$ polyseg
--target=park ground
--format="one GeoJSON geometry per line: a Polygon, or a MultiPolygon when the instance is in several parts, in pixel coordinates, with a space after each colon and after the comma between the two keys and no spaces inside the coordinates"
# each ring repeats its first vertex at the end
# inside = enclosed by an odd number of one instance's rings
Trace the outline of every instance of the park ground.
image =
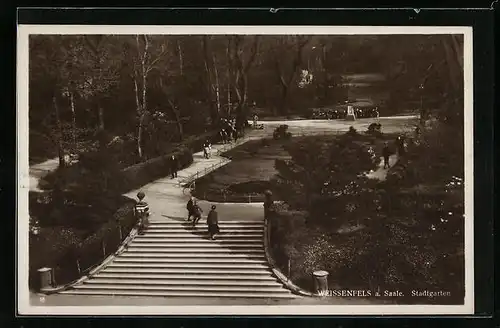
{"type": "MultiPolygon", "coordinates": [[[[41,296],[35,293],[30,293],[30,303],[34,306],[58,306],[85,305],[90,306],[113,305],[210,305],[218,304],[223,305],[274,305],[341,304],[374,304],[373,300],[346,298],[302,298],[294,300],[280,300],[216,299],[189,299],[175,298],[169,299],[163,298],[84,296],[62,295],[57,294],[41,296]]],[[[130,191],[127,196],[134,197],[138,190],[144,190],[153,213],[159,218],[183,220],[185,216],[185,203],[188,196],[183,191],[180,181],[196,172],[200,172],[223,158],[216,154],[210,159],[204,159],[201,152],[194,154],[194,163],[183,170],[179,171],[179,178],[173,180],[168,176],[154,181],[135,190],[130,191]]],[[[287,124],[292,135],[322,135],[335,134],[346,131],[352,126],[360,131],[365,131],[370,123],[379,122],[383,125],[383,133],[390,133],[401,132],[412,128],[416,122],[416,117],[402,117],[371,119],[361,119],[351,122],[337,120],[325,121],[316,121],[310,120],[259,122],[264,124],[264,129],[254,130],[247,134],[247,139],[258,139],[271,136],[275,128],[282,124],[287,124]]],[[[221,220],[262,220],[263,212],[262,203],[249,203],[245,204],[235,203],[217,203],[221,220]]],[[[30,167],[30,190],[36,190],[37,181],[45,172],[49,172],[57,167],[57,161],[52,160],[30,167]]],[[[203,209],[208,209],[210,203],[202,200],[200,204],[203,209]]],[[[221,146],[216,144],[215,148],[221,146]]]]}

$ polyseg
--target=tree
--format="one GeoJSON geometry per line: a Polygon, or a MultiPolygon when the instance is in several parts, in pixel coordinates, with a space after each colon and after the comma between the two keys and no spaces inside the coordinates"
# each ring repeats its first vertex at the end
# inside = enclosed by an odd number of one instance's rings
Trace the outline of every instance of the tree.
{"type": "Polygon", "coordinates": [[[259,49],[259,36],[254,36],[252,44],[249,50],[248,60],[243,57],[245,46],[245,38],[240,35],[236,35],[228,39],[228,57],[230,66],[233,67],[232,71],[234,72],[234,80],[232,83],[237,98],[238,104],[236,108],[236,125],[238,129],[242,129],[247,118],[248,114],[247,108],[248,92],[248,73],[254,62],[259,49]]]}
{"type": "Polygon", "coordinates": [[[153,48],[151,45],[152,41],[151,36],[145,35],[136,35],[135,38],[136,54],[133,60],[133,79],[135,95],[137,115],[138,119],[137,138],[137,151],[139,158],[143,158],[142,144],[144,121],[149,113],[147,100],[148,82],[149,73],[156,68],[156,64],[161,60],[166,51],[166,40],[163,38],[159,39],[160,45],[153,48]]]}
{"type": "Polygon", "coordinates": [[[299,142],[291,142],[284,147],[292,158],[288,161],[276,160],[275,165],[278,172],[278,177],[275,181],[278,193],[283,199],[295,207],[307,209],[317,214],[316,210],[320,208],[325,211],[319,215],[329,214],[335,209],[336,203],[331,201],[341,195],[351,195],[352,182],[358,180],[360,174],[372,169],[375,165],[366,145],[362,141],[360,136],[347,133],[334,140],[323,140],[316,138],[309,138],[299,142]]]}
{"type": "Polygon", "coordinates": [[[278,112],[283,115],[287,114],[289,110],[289,103],[288,102],[289,94],[298,71],[303,64],[303,52],[304,48],[310,41],[310,36],[289,36],[285,37],[276,37],[276,44],[272,49],[274,57],[274,62],[281,89],[281,98],[278,109],[278,112]],[[291,62],[284,61],[284,55],[291,53],[291,62]]]}

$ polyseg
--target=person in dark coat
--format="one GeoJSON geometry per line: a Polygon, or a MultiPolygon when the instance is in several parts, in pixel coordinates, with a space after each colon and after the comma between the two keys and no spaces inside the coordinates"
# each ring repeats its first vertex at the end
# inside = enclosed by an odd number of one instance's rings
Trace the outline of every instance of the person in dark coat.
{"type": "Polygon", "coordinates": [[[211,239],[213,240],[217,239],[214,237],[219,233],[218,218],[218,214],[216,210],[216,206],[212,205],[207,217],[208,231],[211,239]]]}
{"type": "Polygon", "coordinates": [[[195,203],[194,197],[191,196],[186,206],[187,210],[188,210],[188,214],[187,221],[190,221],[192,215],[193,217],[194,215],[194,201],[195,203]]]}
{"type": "Polygon", "coordinates": [[[174,155],[172,155],[170,160],[171,168],[171,173],[172,179],[177,177],[178,167],[178,160],[176,156],[174,155]]]}
{"type": "Polygon", "coordinates": [[[196,201],[194,201],[193,214],[194,219],[193,220],[193,227],[196,226],[196,225],[201,218],[203,211],[196,201]]]}
{"type": "Polygon", "coordinates": [[[391,154],[389,146],[387,142],[385,142],[384,147],[382,153],[384,161],[384,169],[387,168],[389,168],[389,158],[391,154]]]}
{"type": "Polygon", "coordinates": [[[404,155],[405,151],[405,142],[403,138],[404,137],[399,136],[397,140],[398,150],[398,155],[400,156],[404,155]]]}

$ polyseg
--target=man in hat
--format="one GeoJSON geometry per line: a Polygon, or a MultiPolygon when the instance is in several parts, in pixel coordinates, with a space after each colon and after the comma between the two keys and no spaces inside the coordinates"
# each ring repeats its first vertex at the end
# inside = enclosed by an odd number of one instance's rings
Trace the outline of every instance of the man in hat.
{"type": "Polygon", "coordinates": [[[178,161],[176,156],[174,155],[172,155],[170,159],[171,171],[171,173],[172,179],[177,177],[178,165],[178,161]]]}
{"type": "Polygon", "coordinates": [[[216,210],[216,206],[212,204],[210,212],[208,213],[207,220],[209,236],[213,240],[217,239],[214,237],[219,233],[218,218],[218,214],[216,210]]]}

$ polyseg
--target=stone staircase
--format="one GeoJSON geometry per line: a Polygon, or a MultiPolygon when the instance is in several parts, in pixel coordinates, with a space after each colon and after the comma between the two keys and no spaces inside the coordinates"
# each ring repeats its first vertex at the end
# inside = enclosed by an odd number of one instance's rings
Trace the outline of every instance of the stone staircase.
{"type": "Polygon", "coordinates": [[[136,236],[129,245],[127,249],[101,270],[80,284],[60,293],[66,294],[181,297],[277,298],[297,298],[273,276],[265,256],[263,240],[263,221],[220,221],[220,233],[215,241],[209,239],[205,221],[201,220],[195,229],[186,222],[170,219],[153,221],[143,235],[136,236]]]}

